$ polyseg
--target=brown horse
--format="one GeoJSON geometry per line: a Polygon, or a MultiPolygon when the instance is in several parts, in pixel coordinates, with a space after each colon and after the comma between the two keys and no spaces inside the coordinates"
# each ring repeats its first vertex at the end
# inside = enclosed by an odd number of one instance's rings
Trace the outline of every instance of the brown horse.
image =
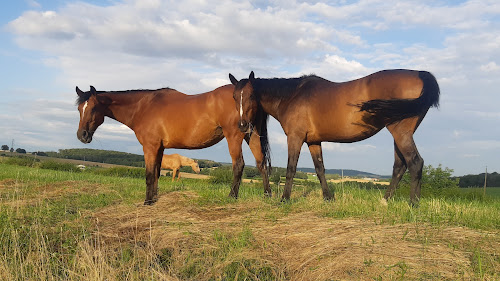
{"type": "Polygon", "coordinates": [[[181,179],[180,178],[180,168],[183,166],[190,166],[193,170],[194,172],[199,173],[200,173],[200,169],[198,163],[192,159],[178,154],[172,154],[170,155],[164,154],[162,159],[161,166],[162,169],[167,169],[172,170],[172,183],[178,173],[178,176],[177,180],[181,179]]]}
{"type": "Polygon", "coordinates": [[[238,115],[234,108],[234,101],[232,97],[234,85],[226,85],[206,93],[195,95],[187,95],[172,89],[117,91],[109,92],[97,91],[91,86],[89,92],[83,92],[76,86],[78,109],[80,113],[80,121],[77,133],[78,139],[84,143],[91,143],[94,132],[104,121],[105,116],[117,120],[132,129],[143,148],[146,170],[146,182],[147,186],[145,204],[153,204],[157,201],[158,183],[163,152],[165,148],[194,149],[206,148],[217,143],[226,137],[233,165],[233,181],[230,196],[237,198],[244,164],[241,145],[244,138],[255,157],[258,168],[262,175],[265,193],[270,195],[271,191],[269,187],[268,176],[270,161],[266,158],[267,138],[259,137],[260,127],[255,133],[249,134],[241,132],[238,128],[238,115]]]}
{"type": "Polygon", "coordinates": [[[329,190],[325,179],[321,145],[322,141],[349,143],[363,140],[372,136],[386,126],[394,139],[395,159],[391,183],[385,194],[384,199],[392,197],[398,184],[407,168],[411,173],[411,190],[410,199],[412,204],[416,204],[420,197],[423,160],[419,154],[413,138],[413,134],[425,116],[430,107],[439,105],[439,86],[433,75],[424,71],[400,70],[384,70],[356,80],[342,83],[335,83],[313,75],[289,79],[255,79],[252,71],[248,79],[237,80],[229,73],[230,80],[235,86],[233,95],[240,118],[240,129],[245,132],[251,129],[252,122],[260,115],[270,114],[279,121],[287,136],[288,150],[288,162],[285,189],[282,198],[287,201],[290,197],[292,184],[301,147],[304,142],[308,145],[322,189],[324,198],[328,200],[334,197],[329,190]]]}

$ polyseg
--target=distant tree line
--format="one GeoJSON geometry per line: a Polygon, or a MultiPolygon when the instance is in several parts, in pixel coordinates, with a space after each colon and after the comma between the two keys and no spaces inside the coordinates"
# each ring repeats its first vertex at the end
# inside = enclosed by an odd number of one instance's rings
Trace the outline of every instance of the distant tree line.
{"type": "MultiPolygon", "coordinates": [[[[480,173],[482,174],[474,175],[467,175],[460,177],[459,178],[459,186],[462,187],[484,187],[485,173],[480,173]]],[[[488,173],[487,176],[486,186],[489,187],[500,187],[500,175],[496,172],[492,172],[494,173],[488,173]]]]}
{"type": "Polygon", "coordinates": [[[26,154],[26,150],[21,148],[17,148],[15,151],[12,146],[9,150],[9,146],[7,145],[2,145],[1,148],[1,150],[6,151],[14,152],[14,151],[21,154],[26,154]]]}
{"type": "MultiPolygon", "coordinates": [[[[137,167],[144,167],[144,156],[135,154],[115,151],[92,149],[61,149],[57,152],[38,152],[35,154],[46,156],[60,158],[80,160],[103,163],[113,164],[137,167]]],[[[198,163],[200,168],[209,168],[222,166],[217,162],[209,160],[196,160],[198,163]]],[[[192,169],[189,167],[185,167],[187,168],[192,169]]]]}
{"type": "Polygon", "coordinates": [[[122,152],[105,150],[89,149],[60,149],[59,152],[46,152],[47,156],[51,157],[71,159],[88,161],[121,165],[140,167],[144,167],[144,157],[141,155],[134,154],[122,152]]]}

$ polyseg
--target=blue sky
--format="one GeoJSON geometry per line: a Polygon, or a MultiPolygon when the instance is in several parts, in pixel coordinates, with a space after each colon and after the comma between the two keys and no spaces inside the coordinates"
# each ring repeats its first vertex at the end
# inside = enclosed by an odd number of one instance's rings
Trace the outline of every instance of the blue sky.
{"type": "MultiPolygon", "coordinates": [[[[500,120],[500,4],[496,1],[393,1],[373,0],[351,1],[209,1],[115,0],[111,1],[23,0],[3,3],[0,12],[0,121],[0,144],[14,144],[29,151],[87,147],[99,149],[109,149],[141,154],[142,148],[129,128],[109,119],[99,128],[92,143],[85,146],[77,140],[78,113],[74,105],[76,85],[85,90],[92,84],[99,90],[116,90],[171,87],[188,94],[201,93],[229,83],[228,72],[239,78],[247,77],[252,69],[258,77],[293,77],[313,73],[333,81],[344,81],[358,78],[382,69],[397,68],[428,70],[437,77],[442,92],[440,109],[431,109],[415,135],[417,146],[426,164],[446,166],[454,170],[456,175],[483,172],[487,165],[489,171],[500,171],[500,131],[497,126],[500,120]]],[[[356,169],[386,175],[391,174],[393,161],[393,141],[386,129],[368,140],[350,144],[323,143],[325,168],[356,169]]],[[[276,121],[272,119],[269,124],[273,163],[277,166],[286,166],[286,137],[276,121]]],[[[230,162],[226,141],[202,150],[174,151],[190,157],[230,162]]],[[[313,167],[309,152],[303,148],[298,166],[313,167]]],[[[248,148],[244,146],[246,164],[255,163],[248,148]]]]}

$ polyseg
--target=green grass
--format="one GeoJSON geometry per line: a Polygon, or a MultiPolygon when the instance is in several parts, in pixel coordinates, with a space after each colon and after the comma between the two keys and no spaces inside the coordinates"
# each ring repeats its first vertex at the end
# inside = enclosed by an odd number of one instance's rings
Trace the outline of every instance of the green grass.
{"type": "MultiPolygon", "coordinates": [[[[486,195],[493,198],[497,198],[500,199],[500,187],[487,187],[486,190],[486,195]]],[[[461,190],[464,192],[470,192],[472,191],[483,194],[484,190],[483,188],[462,188],[461,190]]]]}
{"type": "MultiPolygon", "coordinates": [[[[275,223],[291,215],[301,214],[334,220],[353,219],[372,221],[379,225],[413,224],[424,231],[420,236],[423,244],[428,243],[425,231],[428,227],[439,229],[445,226],[457,226],[488,232],[497,232],[500,227],[500,199],[492,192],[485,198],[473,199],[469,196],[422,198],[419,208],[410,208],[405,191],[398,191],[398,196],[386,206],[379,203],[384,190],[359,188],[354,182],[331,186],[335,191],[336,201],[323,202],[318,184],[300,180],[301,186],[294,186],[291,201],[284,203],[279,202],[283,190],[273,185],[273,198],[263,197],[263,189],[260,183],[241,185],[239,199],[228,198],[229,185],[225,183],[211,183],[207,180],[184,179],[173,183],[167,178],[160,178],[160,195],[177,191],[188,191],[197,194],[190,199],[189,209],[210,210],[221,207],[238,209],[243,206],[257,206],[247,213],[244,220],[232,230],[216,227],[208,232],[207,237],[201,237],[199,233],[186,232],[185,236],[193,248],[181,250],[168,247],[159,249],[133,244],[121,244],[118,248],[102,249],[93,213],[111,206],[126,206],[133,209],[144,200],[146,181],[142,178],[124,177],[76,171],[60,171],[29,167],[30,165],[0,163],[0,280],[46,280],[50,279],[87,280],[91,279],[150,280],[161,279],[173,273],[181,280],[209,279],[218,280],[289,280],[290,269],[277,268],[269,260],[241,253],[265,251],[274,241],[257,241],[254,226],[257,222],[275,223]]],[[[498,254],[491,254],[484,245],[496,242],[485,237],[485,241],[474,241],[466,245],[456,245],[450,242],[450,246],[470,251],[470,263],[476,278],[485,280],[499,278],[496,270],[500,265],[498,254]]],[[[387,267],[386,271],[371,277],[377,279],[394,273],[393,278],[404,278],[411,267],[403,261],[387,267]]],[[[376,261],[368,258],[365,262],[366,267],[373,267],[376,261]]],[[[184,222],[178,222],[181,229],[184,222]]]]}

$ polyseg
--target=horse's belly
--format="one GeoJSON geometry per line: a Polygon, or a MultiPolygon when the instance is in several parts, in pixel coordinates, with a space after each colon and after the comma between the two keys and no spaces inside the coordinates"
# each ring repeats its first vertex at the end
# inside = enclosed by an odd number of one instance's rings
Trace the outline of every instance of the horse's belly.
{"type": "Polygon", "coordinates": [[[166,148],[191,149],[199,149],[208,147],[212,146],[221,141],[224,137],[223,133],[221,128],[217,127],[217,128],[209,130],[188,130],[180,131],[176,134],[170,134],[163,139],[163,146],[166,148]]]}
{"type": "Polygon", "coordinates": [[[307,142],[324,142],[322,141],[345,143],[350,143],[360,141],[368,138],[374,135],[379,132],[382,128],[366,126],[362,126],[358,127],[353,127],[350,129],[341,129],[335,130],[335,129],[319,132],[308,134],[307,138],[307,142]]]}
{"type": "Polygon", "coordinates": [[[358,112],[354,110],[342,111],[330,111],[324,114],[319,118],[312,119],[309,127],[311,128],[307,135],[309,141],[309,136],[316,141],[324,141],[348,143],[360,141],[370,137],[379,132],[385,125],[370,114],[358,112]]]}

